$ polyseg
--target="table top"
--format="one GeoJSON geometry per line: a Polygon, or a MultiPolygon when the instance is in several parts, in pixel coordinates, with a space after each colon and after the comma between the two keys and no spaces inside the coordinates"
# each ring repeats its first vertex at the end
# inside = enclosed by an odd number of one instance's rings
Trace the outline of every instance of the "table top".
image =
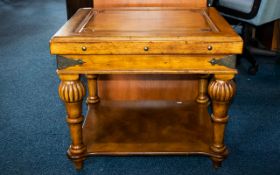
{"type": "MultiPolygon", "coordinates": [[[[53,37],[50,42],[50,47],[51,53],[74,59],[82,59],[85,64],[83,64],[83,70],[90,71],[98,71],[103,73],[132,71],[139,72],[155,72],[157,68],[159,73],[172,72],[176,73],[180,72],[185,73],[190,71],[196,73],[200,71],[200,73],[217,71],[235,73],[235,69],[224,67],[226,66],[213,66],[210,64],[216,64],[216,60],[226,56],[241,53],[243,48],[243,43],[241,38],[214,8],[202,8],[198,9],[151,7],[132,7],[128,8],[119,8],[97,9],[85,8],[78,11],[53,37]],[[137,68],[137,62],[141,67],[137,68]],[[113,66],[112,62],[117,62],[113,66]],[[155,66],[161,62],[162,64],[155,66]],[[165,68],[158,68],[163,66],[165,68]]],[[[230,57],[226,57],[222,62],[234,62],[230,57]]],[[[75,67],[70,70],[80,71],[80,67],[75,67]]]]}
{"type": "Polygon", "coordinates": [[[194,10],[178,10],[166,9],[162,10],[156,9],[151,10],[143,9],[126,10],[116,9],[107,10],[93,11],[91,16],[88,22],[82,27],[78,29],[79,33],[83,35],[100,36],[120,36],[143,37],[152,37],[159,36],[157,37],[174,36],[185,36],[194,34],[213,33],[219,32],[218,30],[211,20],[207,16],[206,11],[194,10]]]}
{"type": "Polygon", "coordinates": [[[228,55],[238,54],[242,52],[243,46],[242,40],[218,12],[213,8],[190,9],[182,8],[151,8],[143,7],[137,8],[81,9],[55,34],[50,43],[50,49],[52,54],[58,55],[57,60],[59,73],[73,73],[100,74],[123,73],[149,73],[200,74],[221,73],[234,74],[238,72],[234,68],[235,59],[228,55]]]}
{"type": "Polygon", "coordinates": [[[221,42],[225,41],[230,42],[241,42],[241,38],[233,31],[229,25],[218,13],[214,8],[197,9],[171,8],[140,7],[136,8],[122,8],[100,9],[80,9],[59,31],[52,39],[53,42],[86,41],[91,42],[99,40],[177,40],[200,41],[210,41],[221,42]]]}

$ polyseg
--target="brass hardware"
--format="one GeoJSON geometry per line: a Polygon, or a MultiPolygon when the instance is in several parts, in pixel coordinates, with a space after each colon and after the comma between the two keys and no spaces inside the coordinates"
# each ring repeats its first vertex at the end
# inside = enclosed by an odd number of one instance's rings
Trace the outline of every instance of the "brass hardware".
{"type": "Polygon", "coordinates": [[[223,58],[218,59],[214,58],[209,61],[209,63],[213,65],[213,66],[216,65],[224,66],[230,68],[235,69],[236,67],[236,56],[234,55],[229,55],[231,56],[227,56],[223,58]]]}
{"type": "Polygon", "coordinates": [[[209,52],[210,51],[214,48],[210,45],[208,47],[209,52]]]}
{"type": "Polygon", "coordinates": [[[72,59],[66,58],[62,56],[59,56],[58,54],[57,59],[57,69],[59,70],[66,69],[66,68],[78,65],[81,65],[85,63],[83,60],[79,59],[72,59]]]}
{"type": "Polygon", "coordinates": [[[144,51],[149,51],[149,47],[144,47],[144,51]]]}
{"type": "Polygon", "coordinates": [[[83,46],[82,49],[82,51],[86,51],[87,49],[87,47],[83,46]]]}

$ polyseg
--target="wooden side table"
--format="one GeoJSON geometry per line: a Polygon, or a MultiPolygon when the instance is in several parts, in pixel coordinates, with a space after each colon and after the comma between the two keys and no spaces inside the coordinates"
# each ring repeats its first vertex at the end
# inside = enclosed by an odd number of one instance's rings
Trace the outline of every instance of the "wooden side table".
{"type": "Polygon", "coordinates": [[[144,8],[80,9],[53,37],[50,42],[51,53],[57,55],[57,72],[61,81],[59,88],[59,96],[65,103],[72,142],[68,151],[68,155],[73,161],[77,169],[82,168],[83,161],[87,156],[98,155],[159,155],[163,154],[182,155],[197,154],[209,156],[213,161],[215,167],[220,166],[228,151],[224,143],[224,132],[228,117],[229,104],[235,93],[236,89],[233,79],[237,71],[235,67],[235,59],[233,55],[241,53],[243,44],[241,39],[218,13],[214,8],[195,9],[177,8],[144,8]],[[163,74],[194,74],[199,82],[198,96],[196,100],[190,101],[108,101],[98,99],[97,80],[99,74],[163,74]],[[87,100],[88,110],[85,122],[82,114],[82,101],[86,93],[83,85],[80,80],[80,75],[86,75],[88,82],[88,95],[87,100]],[[211,101],[213,114],[209,115],[207,109],[211,101]],[[212,79],[208,85],[208,78],[212,79]]]}

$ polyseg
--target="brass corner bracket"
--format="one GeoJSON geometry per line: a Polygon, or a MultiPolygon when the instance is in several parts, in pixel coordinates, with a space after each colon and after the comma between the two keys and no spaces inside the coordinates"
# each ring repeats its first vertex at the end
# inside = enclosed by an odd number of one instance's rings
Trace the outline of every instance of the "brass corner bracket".
{"type": "Polygon", "coordinates": [[[57,58],[57,69],[60,70],[66,69],[66,68],[78,65],[81,65],[85,63],[83,60],[79,59],[72,59],[57,55],[59,56],[55,57],[57,58]]]}
{"type": "Polygon", "coordinates": [[[236,56],[234,55],[231,55],[227,56],[223,58],[218,59],[216,58],[211,59],[209,62],[211,64],[214,66],[214,65],[218,65],[223,66],[234,69],[236,68],[236,56]]]}

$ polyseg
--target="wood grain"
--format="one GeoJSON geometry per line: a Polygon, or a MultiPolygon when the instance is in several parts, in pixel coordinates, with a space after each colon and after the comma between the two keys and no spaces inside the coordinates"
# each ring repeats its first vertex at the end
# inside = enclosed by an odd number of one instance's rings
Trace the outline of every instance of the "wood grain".
{"type": "Polygon", "coordinates": [[[178,103],[174,101],[103,101],[97,104],[89,106],[89,110],[83,130],[84,134],[84,143],[88,146],[88,155],[132,155],[143,154],[147,155],[166,154],[197,154],[212,155],[209,146],[212,140],[212,126],[210,117],[207,110],[207,105],[198,105],[194,102],[186,102],[178,103]]]}
{"type": "Polygon", "coordinates": [[[144,1],[95,1],[99,7],[95,9],[80,9],[53,37],[50,42],[51,53],[70,59],[79,60],[81,64],[60,69],[57,71],[62,81],[59,90],[60,97],[65,101],[72,140],[72,144],[68,152],[69,157],[73,160],[77,168],[81,168],[85,156],[100,154],[110,155],[159,154],[203,154],[211,157],[215,166],[219,166],[227,154],[227,150],[223,140],[226,123],[228,118],[227,113],[230,101],[235,91],[235,86],[232,80],[238,70],[213,62],[229,55],[241,53],[243,44],[241,39],[214,8],[198,8],[198,3],[207,1],[161,1],[151,0],[149,4],[144,1]],[[86,122],[82,130],[82,116],[81,105],[84,92],[83,86],[79,80],[79,74],[86,74],[88,82],[88,99],[89,109],[86,122]],[[208,113],[207,77],[212,74],[216,74],[208,87],[209,98],[211,98],[213,111],[212,122],[208,113]],[[169,6],[165,7],[132,7],[134,6],[169,6]],[[102,8],[101,2],[108,8],[102,8]],[[126,6],[120,8],[113,6],[126,6]],[[98,101],[100,95],[100,103],[98,101]]]}
{"type": "Polygon", "coordinates": [[[82,125],[83,121],[82,108],[82,104],[83,98],[85,94],[85,89],[83,85],[79,80],[79,76],[75,75],[60,75],[61,82],[58,89],[59,95],[61,99],[65,104],[65,105],[67,116],[66,118],[69,125],[70,134],[72,142],[67,152],[69,158],[73,160],[74,164],[77,169],[81,169],[83,166],[83,160],[85,159],[86,149],[86,145],[84,145],[83,140],[82,125]]]}
{"type": "Polygon", "coordinates": [[[209,77],[208,75],[202,75],[204,76],[200,76],[198,82],[198,95],[196,99],[196,102],[201,104],[205,104],[209,103],[209,98],[207,92],[208,87],[209,77]]]}
{"type": "Polygon", "coordinates": [[[218,73],[233,74],[237,73],[236,69],[229,68],[225,66],[219,65],[213,65],[209,62],[214,58],[218,60],[226,56],[222,55],[211,55],[207,56],[203,55],[109,55],[63,55],[63,56],[74,60],[81,59],[84,63],[80,65],[69,67],[62,70],[58,70],[58,73],[62,74],[65,73],[69,74],[73,73],[96,74],[150,74],[148,73],[157,74],[201,74],[218,73]]]}
{"type": "Polygon", "coordinates": [[[98,103],[100,99],[99,100],[98,94],[97,81],[98,75],[90,74],[88,74],[86,75],[88,87],[88,91],[87,104],[91,104],[98,103]]]}
{"type": "Polygon", "coordinates": [[[178,8],[132,8],[126,8],[124,9],[110,9],[104,10],[80,9],[78,13],[66,24],[60,30],[51,40],[50,45],[52,54],[106,54],[110,55],[115,54],[204,54],[238,54],[242,52],[243,45],[242,40],[219,14],[215,9],[211,8],[207,10],[203,9],[198,9],[194,10],[178,8]],[[141,11],[144,15],[138,15],[141,11]],[[193,21],[199,21],[194,24],[193,21]],[[168,15],[168,17],[162,18],[168,15]],[[211,49],[208,49],[210,45],[211,49]]]}
{"type": "Polygon", "coordinates": [[[98,83],[99,95],[102,100],[165,100],[188,101],[194,101],[197,96],[198,92],[197,91],[198,87],[197,78],[196,76],[182,75],[100,75],[98,83]]]}
{"type": "MultiPolygon", "coordinates": [[[[230,69],[220,66],[212,66],[208,61],[214,57],[220,58],[227,54],[241,53],[242,49],[242,41],[214,8],[204,9],[174,8],[114,8],[109,10],[105,10],[80,9],[51,40],[51,54],[60,54],[72,58],[82,59],[86,62],[82,68],[78,66],[63,70],[58,73],[84,73],[88,74],[105,73],[137,73],[136,66],[139,68],[138,73],[207,73],[213,71],[221,73],[236,73],[236,70],[230,69]],[[203,59],[199,58],[199,54],[206,54],[210,56],[203,59]],[[150,47],[148,51],[143,50],[146,47],[150,47]],[[207,48],[211,46],[211,51],[207,48]],[[81,49],[86,46],[86,50],[81,49]],[[203,68],[208,68],[208,72],[203,68]],[[173,54],[182,54],[176,56],[173,54]],[[197,70],[204,70],[203,72],[197,70]]],[[[178,90],[187,89],[181,99],[188,99],[188,94],[193,100],[194,91],[187,91],[192,85],[194,90],[198,83],[194,80],[179,84],[175,83],[172,89],[166,92],[163,87],[167,84],[173,84],[174,80],[169,76],[149,80],[148,75],[140,76],[135,75],[131,76],[122,75],[108,76],[103,75],[99,80],[99,87],[100,95],[110,99],[134,99],[159,98],[152,94],[170,94],[167,98],[178,98],[178,90]],[[157,87],[153,90],[148,91],[148,88],[157,87]],[[175,84],[180,87],[175,88],[175,84]],[[105,76],[106,81],[102,80],[105,76]],[[133,92],[128,94],[124,92],[133,92]]]]}
{"type": "Polygon", "coordinates": [[[169,7],[182,7],[201,8],[206,7],[206,0],[162,0],[94,0],[94,6],[95,8],[114,7],[142,7],[140,6],[149,7],[154,6],[158,7],[162,6],[169,7]]]}
{"type": "Polygon", "coordinates": [[[214,78],[210,83],[208,87],[208,92],[210,97],[212,101],[212,105],[213,113],[211,116],[213,123],[213,141],[210,148],[215,153],[221,157],[212,157],[212,159],[213,163],[216,168],[220,167],[222,162],[228,154],[228,150],[224,143],[224,138],[225,128],[229,118],[228,113],[229,106],[232,99],[235,94],[236,90],[236,86],[234,80],[233,82],[234,75],[230,75],[226,76],[217,74],[214,78]]]}
{"type": "Polygon", "coordinates": [[[102,9],[98,10],[92,9],[80,9],[52,38],[50,43],[53,44],[64,42],[71,43],[83,43],[87,42],[92,43],[108,41],[106,43],[122,41],[124,42],[147,41],[184,41],[187,43],[213,43],[234,42],[242,43],[242,39],[234,31],[231,27],[219,14],[214,8],[202,9],[169,8],[168,8],[116,8],[112,9],[102,9]],[[163,20],[166,14],[170,14],[165,18],[170,20],[163,20]],[[143,13],[143,15],[138,15],[138,13],[143,13]],[[200,22],[193,23],[193,21],[198,21],[200,22]]]}

